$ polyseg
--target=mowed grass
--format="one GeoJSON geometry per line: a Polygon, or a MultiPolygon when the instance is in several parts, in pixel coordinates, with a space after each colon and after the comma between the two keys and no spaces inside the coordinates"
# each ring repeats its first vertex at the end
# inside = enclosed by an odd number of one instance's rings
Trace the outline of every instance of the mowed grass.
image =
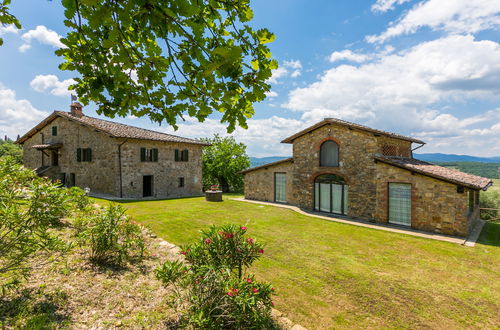
{"type": "Polygon", "coordinates": [[[455,244],[327,221],[302,215],[287,209],[225,199],[223,203],[209,203],[200,197],[172,200],[122,203],[133,219],[151,227],[156,234],[168,241],[179,245],[191,242],[199,236],[199,231],[213,224],[237,223],[248,227],[248,235],[266,243],[265,253],[252,269],[261,279],[271,282],[277,290],[276,307],[295,322],[311,329],[338,328],[387,328],[498,328],[500,321],[500,224],[490,223],[484,228],[479,244],[472,248],[455,244]]]}

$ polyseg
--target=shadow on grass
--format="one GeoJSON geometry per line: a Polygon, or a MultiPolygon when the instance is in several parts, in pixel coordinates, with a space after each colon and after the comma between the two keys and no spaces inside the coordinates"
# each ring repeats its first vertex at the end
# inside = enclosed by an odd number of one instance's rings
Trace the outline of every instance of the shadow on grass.
{"type": "Polygon", "coordinates": [[[497,222],[486,222],[477,241],[477,243],[486,245],[490,245],[500,247],[500,221],[495,221],[497,222]]]}
{"type": "Polygon", "coordinates": [[[4,297],[0,297],[0,328],[14,328],[37,329],[59,328],[68,326],[70,322],[70,318],[59,310],[67,303],[68,297],[63,291],[57,291],[48,293],[42,288],[39,289],[25,289],[15,294],[13,293],[4,297]]]}

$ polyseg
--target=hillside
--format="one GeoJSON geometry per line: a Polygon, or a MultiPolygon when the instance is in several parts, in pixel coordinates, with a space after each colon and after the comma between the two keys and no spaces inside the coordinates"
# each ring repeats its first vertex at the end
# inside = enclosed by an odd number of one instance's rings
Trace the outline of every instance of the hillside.
{"type": "Polygon", "coordinates": [[[430,153],[420,154],[414,153],[414,157],[421,160],[431,162],[470,162],[493,163],[500,163],[500,157],[481,157],[466,155],[447,154],[437,153],[430,153]]]}

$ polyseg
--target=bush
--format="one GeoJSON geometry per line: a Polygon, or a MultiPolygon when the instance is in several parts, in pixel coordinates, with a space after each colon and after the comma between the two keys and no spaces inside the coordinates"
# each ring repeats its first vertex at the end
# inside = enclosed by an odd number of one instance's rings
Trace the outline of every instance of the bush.
{"type": "MultiPolygon", "coordinates": [[[[500,193],[495,191],[487,191],[489,192],[484,192],[480,194],[480,208],[493,208],[500,209],[500,193]]],[[[500,217],[500,212],[491,210],[482,210],[481,213],[481,218],[484,220],[489,220],[494,219],[500,217]]]]}
{"type": "Polygon", "coordinates": [[[257,281],[254,275],[246,274],[248,267],[264,253],[263,246],[251,238],[245,238],[246,228],[233,225],[219,227],[212,227],[207,231],[203,231],[200,240],[196,243],[182,247],[181,253],[185,256],[186,264],[179,261],[167,262],[156,269],[157,277],[167,286],[172,287],[174,293],[172,302],[173,306],[181,311],[180,321],[184,325],[199,328],[217,329],[224,328],[245,328],[252,329],[273,328],[271,313],[273,289],[270,284],[257,281]]]}
{"type": "Polygon", "coordinates": [[[142,232],[141,227],[131,222],[125,214],[125,210],[121,206],[111,204],[103,210],[93,208],[75,220],[74,225],[76,229],[76,235],[80,245],[85,247],[88,251],[90,260],[95,263],[102,264],[115,264],[119,265],[125,261],[143,257],[145,249],[145,244],[142,232]]]}
{"type": "Polygon", "coordinates": [[[68,202],[69,198],[66,189],[62,189],[47,179],[37,177],[34,172],[18,164],[16,160],[10,157],[0,159],[0,289],[4,290],[7,288],[16,286],[20,283],[20,279],[28,275],[31,268],[30,258],[39,250],[60,250],[65,244],[54,235],[50,229],[59,224],[61,218],[68,214],[72,207],[68,202]]]}

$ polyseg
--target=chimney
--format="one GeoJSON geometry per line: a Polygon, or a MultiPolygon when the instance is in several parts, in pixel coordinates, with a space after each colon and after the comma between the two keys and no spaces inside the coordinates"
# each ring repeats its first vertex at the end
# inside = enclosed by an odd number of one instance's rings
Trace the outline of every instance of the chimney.
{"type": "Polygon", "coordinates": [[[81,118],[83,115],[83,105],[78,102],[72,102],[70,106],[71,112],[70,110],[71,115],[75,116],[76,117],[81,118]]]}

